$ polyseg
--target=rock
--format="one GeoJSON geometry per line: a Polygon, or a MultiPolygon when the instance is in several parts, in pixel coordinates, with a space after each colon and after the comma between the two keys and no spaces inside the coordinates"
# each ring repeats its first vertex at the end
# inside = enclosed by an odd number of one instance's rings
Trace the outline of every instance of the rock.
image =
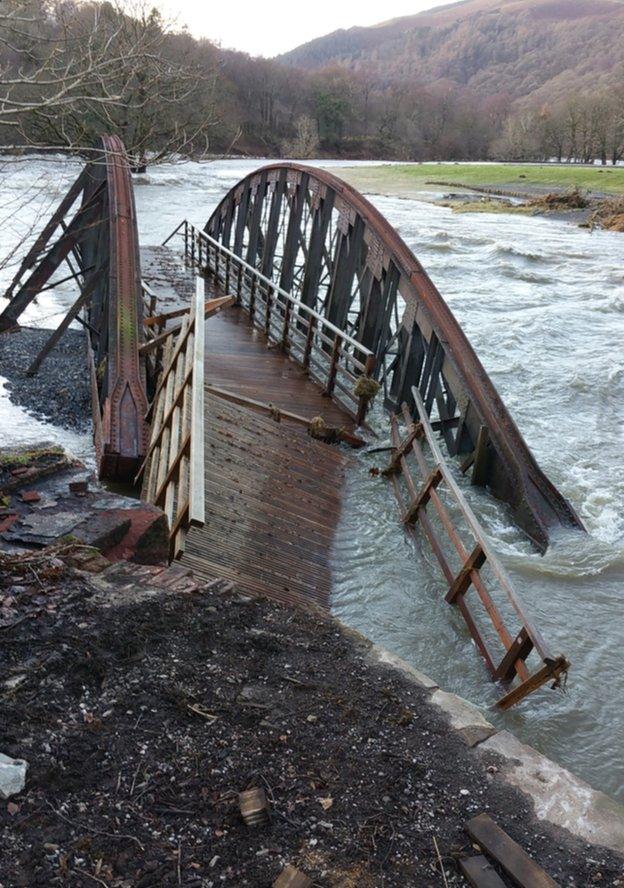
{"type": "Polygon", "coordinates": [[[24,789],[26,776],[26,771],[28,766],[26,761],[21,759],[13,759],[1,753],[0,754],[0,798],[6,799],[20,792],[24,789]]]}
{"type": "Polygon", "coordinates": [[[438,707],[449,717],[452,728],[457,732],[468,746],[474,746],[486,740],[496,733],[496,728],[486,720],[480,711],[466,700],[456,695],[437,689],[432,695],[431,702],[438,707]]]}
{"type": "Polygon", "coordinates": [[[439,687],[430,677],[413,667],[408,663],[396,655],[380,646],[374,645],[371,650],[371,656],[376,662],[390,666],[398,670],[426,690],[435,690],[439,687]]]}
{"type": "Polygon", "coordinates": [[[74,528],[73,535],[85,545],[95,548],[104,553],[109,551],[122,541],[130,529],[131,522],[127,514],[118,509],[91,515],[84,521],[74,528]]]}
{"type": "Polygon", "coordinates": [[[566,829],[588,842],[605,846],[619,852],[624,852],[624,808],[562,767],[521,742],[507,731],[501,731],[488,739],[478,748],[481,753],[495,752],[506,760],[504,766],[499,769],[502,779],[529,795],[534,804],[536,816],[566,829]]]}

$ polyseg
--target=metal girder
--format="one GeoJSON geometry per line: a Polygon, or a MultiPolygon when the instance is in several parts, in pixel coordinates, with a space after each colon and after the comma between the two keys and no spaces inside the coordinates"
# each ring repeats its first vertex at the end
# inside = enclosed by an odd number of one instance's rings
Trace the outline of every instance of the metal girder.
{"type": "Polygon", "coordinates": [[[42,290],[53,288],[52,276],[64,262],[69,265],[72,277],[79,283],[82,277],[81,294],[30,369],[34,372],[81,309],[87,311],[86,321],[95,362],[98,397],[94,402],[94,428],[100,440],[96,441],[99,476],[109,480],[132,480],[143,457],[147,443],[145,416],[148,406],[145,365],[139,349],[143,341],[143,306],[138,235],[130,169],[121,139],[106,135],[101,139],[100,148],[75,181],[21,263],[16,275],[5,295],[9,302],[0,315],[0,332],[15,326],[24,310],[42,290]]]}
{"type": "Polygon", "coordinates": [[[263,273],[348,332],[355,332],[377,357],[375,375],[384,385],[386,407],[397,411],[403,399],[410,402],[412,385],[418,386],[433,421],[439,422],[451,454],[465,454],[476,450],[481,428],[487,428],[487,458],[478,461],[482,480],[496,497],[510,504],[517,522],[542,552],[547,547],[551,529],[562,525],[585,530],[575,510],[543,473],[452,312],[416,258],[387,220],[357,191],[333,175],[298,163],[268,165],[244,178],[223,199],[204,228],[214,239],[228,238],[232,220],[236,219],[233,251],[244,259],[247,254],[263,273]],[[273,188],[259,189],[258,181],[274,182],[273,188]],[[275,191],[283,183],[285,197],[275,191]],[[271,206],[260,207],[259,201],[271,202],[271,206]]]}

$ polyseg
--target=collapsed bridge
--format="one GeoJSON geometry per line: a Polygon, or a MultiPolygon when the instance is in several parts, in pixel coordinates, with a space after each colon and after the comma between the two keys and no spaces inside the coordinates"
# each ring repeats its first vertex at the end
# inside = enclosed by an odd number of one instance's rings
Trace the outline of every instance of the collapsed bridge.
{"type": "Polygon", "coordinates": [[[507,504],[526,535],[543,551],[554,528],[583,528],[578,515],[540,469],[471,346],[437,289],[398,234],[364,197],[331,174],[297,164],[273,164],[246,177],[223,198],[202,231],[184,219],[164,244],[180,262],[181,306],[163,313],[155,290],[143,279],[130,172],[121,141],[107,136],[26,255],[6,295],[9,301],[0,317],[0,330],[14,330],[21,314],[65,262],[81,292],[30,370],[36,372],[73,319],[86,327],[98,469],[101,479],[131,481],[141,485],[142,496],[166,510],[171,528],[172,554],[209,575],[220,571],[258,594],[273,594],[287,602],[329,604],[332,577],[327,565],[348,459],[323,441],[361,443],[358,425],[386,421],[369,410],[378,386],[390,421],[392,448],[386,474],[394,487],[406,529],[414,535],[418,526],[430,544],[447,584],[447,600],[458,607],[492,677],[508,686],[501,703],[505,709],[547,681],[558,681],[569,667],[564,657],[552,653],[527,614],[439,448],[436,432],[469,479],[507,504]],[[487,627],[480,623],[468,601],[473,589],[487,627]],[[529,671],[529,655],[539,658],[539,669],[529,671]]]}

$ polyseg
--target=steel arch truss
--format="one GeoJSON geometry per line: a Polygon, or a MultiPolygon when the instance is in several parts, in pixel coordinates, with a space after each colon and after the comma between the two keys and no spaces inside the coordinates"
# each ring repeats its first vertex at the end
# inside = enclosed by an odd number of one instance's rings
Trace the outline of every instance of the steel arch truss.
{"type": "Polygon", "coordinates": [[[509,504],[518,523],[542,551],[548,546],[550,529],[559,526],[584,527],[573,509],[540,469],[458,322],[412,252],[385,218],[363,196],[330,173],[297,164],[278,164],[265,167],[245,178],[226,195],[205,226],[206,233],[371,350],[375,356],[375,375],[383,387],[386,408],[396,413],[404,402],[414,412],[413,386],[417,386],[430,418],[442,433],[450,454],[462,458],[464,470],[471,468],[473,483],[488,487],[495,496],[509,504]]]}

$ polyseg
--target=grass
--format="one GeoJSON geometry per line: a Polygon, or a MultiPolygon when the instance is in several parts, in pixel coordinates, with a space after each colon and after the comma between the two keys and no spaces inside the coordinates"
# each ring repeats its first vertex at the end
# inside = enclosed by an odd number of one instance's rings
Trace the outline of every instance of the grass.
{"type": "Polygon", "coordinates": [[[624,194],[624,168],[573,166],[518,164],[484,164],[448,163],[444,164],[402,164],[371,167],[347,167],[335,171],[340,177],[362,191],[410,197],[415,192],[433,189],[429,182],[454,183],[472,187],[491,187],[509,190],[522,190],[533,187],[542,191],[546,189],[567,189],[574,188],[613,195],[624,194]]]}

